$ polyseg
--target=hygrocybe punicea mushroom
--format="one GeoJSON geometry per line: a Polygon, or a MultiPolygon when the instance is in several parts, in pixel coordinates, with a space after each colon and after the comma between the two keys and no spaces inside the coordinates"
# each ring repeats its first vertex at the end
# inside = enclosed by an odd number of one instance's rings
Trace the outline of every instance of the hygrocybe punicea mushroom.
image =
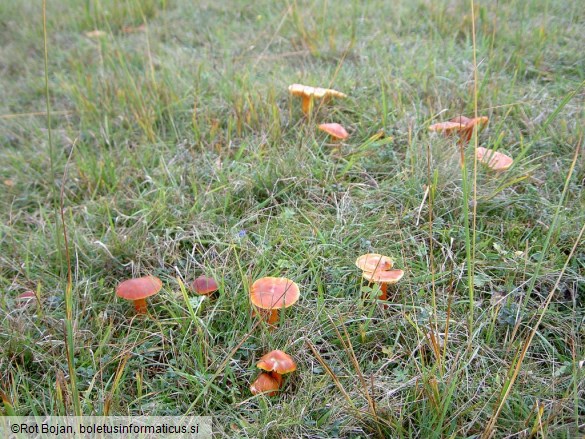
{"type": "Polygon", "coordinates": [[[116,290],[116,294],[120,297],[124,299],[133,301],[137,313],[144,314],[147,312],[147,307],[146,298],[154,295],[158,293],[162,287],[162,281],[158,278],[154,276],[146,276],[144,277],[129,279],[120,283],[116,290]]]}

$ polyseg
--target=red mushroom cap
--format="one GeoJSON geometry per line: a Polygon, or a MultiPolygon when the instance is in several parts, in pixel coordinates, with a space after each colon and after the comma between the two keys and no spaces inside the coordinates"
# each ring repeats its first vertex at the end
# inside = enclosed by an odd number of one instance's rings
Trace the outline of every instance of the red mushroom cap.
{"type": "Polygon", "coordinates": [[[202,295],[208,295],[218,290],[220,288],[214,278],[203,275],[198,277],[192,282],[191,287],[197,294],[202,295]]]}
{"type": "Polygon", "coordinates": [[[270,372],[275,372],[279,374],[284,374],[289,373],[295,371],[297,367],[295,362],[289,355],[284,352],[280,350],[274,350],[261,357],[258,363],[257,362],[257,367],[263,370],[270,372]]]}
{"type": "Polygon", "coordinates": [[[280,386],[280,382],[268,373],[261,373],[250,387],[252,394],[256,395],[267,392],[267,396],[275,396],[280,386]]]}
{"type": "Polygon", "coordinates": [[[120,297],[129,300],[136,300],[143,299],[156,294],[159,292],[162,286],[162,281],[158,278],[154,276],[146,276],[144,277],[129,279],[119,284],[116,290],[116,294],[120,297]]]}
{"type": "Polygon", "coordinates": [[[300,291],[298,285],[291,280],[283,277],[265,277],[255,281],[251,286],[250,295],[250,300],[256,307],[264,309],[272,309],[285,308],[290,306],[297,302],[300,296],[300,291]]]}

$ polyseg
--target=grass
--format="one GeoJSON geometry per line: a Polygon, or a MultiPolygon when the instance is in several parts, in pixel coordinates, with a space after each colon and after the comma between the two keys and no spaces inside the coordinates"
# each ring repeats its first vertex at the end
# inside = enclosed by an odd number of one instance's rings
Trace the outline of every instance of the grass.
{"type": "Polygon", "coordinates": [[[0,346],[0,388],[4,414],[212,415],[217,437],[576,437],[584,433],[584,356],[585,256],[581,231],[585,220],[583,130],[585,119],[585,13],[577,0],[472,3],[465,1],[342,2],[344,8],[330,2],[234,2],[64,0],[46,3],[46,62],[42,7],[25,1],[0,3],[0,94],[0,346]],[[282,315],[278,330],[271,331],[251,316],[247,294],[252,281],[266,275],[290,277],[301,286],[301,301],[282,315]],[[389,254],[406,272],[386,309],[376,302],[377,287],[363,286],[353,260],[367,251],[389,254]],[[254,363],[270,349],[284,349],[298,361],[298,368],[276,397],[252,397],[248,387],[258,374],[254,363]],[[477,112],[491,121],[466,150],[463,170],[457,142],[427,132],[430,123],[477,112]],[[113,291],[120,280],[150,273],[164,280],[163,292],[149,301],[149,317],[135,316],[131,305],[116,298],[113,291]],[[332,87],[350,96],[321,107],[308,122],[286,88],[292,82],[332,87]],[[511,154],[516,160],[511,170],[498,175],[473,162],[473,143],[511,154]],[[203,272],[219,280],[220,293],[200,304],[184,286],[203,272]],[[335,151],[314,122],[340,122],[352,136],[335,151]],[[36,291],[39,301],[24,308],[16,307],[16,296],[28,290],[36,291]],[[99,38],[85,36],[96,29],[106,33],[99,38]]]}

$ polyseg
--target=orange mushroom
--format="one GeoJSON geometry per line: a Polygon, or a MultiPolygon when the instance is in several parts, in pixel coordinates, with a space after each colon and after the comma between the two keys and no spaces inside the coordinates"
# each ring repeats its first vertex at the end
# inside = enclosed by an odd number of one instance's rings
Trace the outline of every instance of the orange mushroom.
{"type": "Polygon", "coordinates": [[[253,395],[265,393],[269,396],[275,396],[280,387],[280,382],[269,373],[261,373],[249,388],[253,395]]]}
{"type": "Polygon", "coordinates": [[[398,282],[404,275],[404,271],[399,269],[393,269],[384,271],[380,270],[373,272],[363,272],[363,278],[369,281],[380,285],[381,290],[381,294],[379,297],[380,300],[387,300],[387,286],[390,284],[394,284],[398,282]]]}
{"type": "Polygon", "coordinates": [[[144,277],[129,279],[119,284],[116,290],[116,294],[120,297],[124,299],[133,301],[137,313],[144,314],[147,310],[146,298],[158,293],[162,287],[162,281],[158,278],[154,276],[146,276],[144,277]]]}
{"type": "Polygon", "coordinates": [[[373,272],[379,270],[387,270],[393,267],[393,260],[386,256],[374,253],[368,253],[370,254],[365,254],[357,258],[355,262],[356,266],[363,271],[368,272],[373,272]]]}
{"type": "Polygon", "coordinates": [[[302,111],[307,115],[309,115],[312,109],[314,99],[327,99],[333,97],[345,98],[347,95],[336,90],[317,87],[306,86],[301,84],[291,84],[288,88],[290,94],[294,96],[300,96],[302,99],[302,111]]]}
{"type": "Polygon", "coordinates": [[[274,372],[280,375],[290,373],[296,370],[297,366],[293,359],[289,355],[284,352],[280,350],[274,350],[261,357],[258,363],[257,362],[257,367],[268,372],[274,372]]]}
{"type": "Polygon", "coordinates": [[[465,125],[459,122],[449,121],[447,122],[440,122],[429,126],[429,130],[435,132],[440,132],[446,135],[452,135],[450,134],[461,132],[465,127],[465,125]]]}
{"type": "Polygon", "coordinates": [[[214,278],[203,275],[196,278],[191,284],[191,289],[199,295],[204,295],[206,296],[211,294],[219,289],[219,285],[214,278]]]}
{"type": "Polygon", "coordinates": [[[288,307],[297,302],[300,296],[300,291],[298,285],[291,280],[283,277],[265,277],[255,281],[251,286],[250,295],[250,300],[255,307],[265,310],[264,314],[268,314],[268,323],[272,325],[278,321],[279,315],[279,309],[288,307]]]}
{"type": "Polygon", "coordinates": [[[459,116],[457,116],[449,120],[449,122],[460,123],[458,124],[466,125],[471,119],[465,116],[461,115],[459,116]]]}
{"type": "Polygon", "coordinates": [[[337,123],[326,123],[318,125],[319,129],[330,135],[333,140],[344,140],[350,136],[343,126],[337,123]]]}
{"type": "Polygon", "coordinates": [[[267,372],[281,385],[283,379],[282,375],[294,372],[297,368],[295,361],[286,353],[280,350],[274,350],[261,357],[256,366],[261,369],[267,372]]]}
{"type": "Polygon", "coordinates": [[[429,126],[429,131],[440,132],[448,136],[457,133],[460,135],[461,141],[467,143],[471,138],[473,131],[477,126],[479,130],[482,126],[486,125],[489,119],[484,116],[475,118],[471,118],[461,115],[446,122],[435,123],[435,124],[429,126]]]}
{"type": "Polygon", "coordinates": [[[508,169],[512,166],[513,162],[512,158],[500,152],[482,147],[478,147],[476,151],[477,157],[478,160],[486,165],[493,170],[500,172],[508,169]]]}
{"type": "Polygon", "coordinates": [[[387,300],[387,285],[395,283],[402,278],[404,274],[404,270],[392,270],[393,264],[392,259],[387,256],[374,253],[359,256],[354,264],[363,271],[363,277],[369,281],[380,284],[381,292],[379,299],[382,300],[387,300]]]}

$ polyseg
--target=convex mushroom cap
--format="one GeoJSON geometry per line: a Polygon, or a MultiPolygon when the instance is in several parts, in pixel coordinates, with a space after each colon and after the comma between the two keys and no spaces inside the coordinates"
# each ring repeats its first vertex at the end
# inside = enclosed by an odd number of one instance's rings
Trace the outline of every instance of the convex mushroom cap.
{"type": "Polygon", "coordinates": [[[158,278],[154,276],[146,276],[144,277],[129,279],[120,283],[116,290],[116,294],[123,299],[134,301],[135,308],[138,313],[146,313],[147,308],[145,299],[158,293],[162,287],[162,281],[158,278]]]}
{"type": "MultiPolygon", "coordinates": [[[[251,388],[252,393],[257,394],[254,392],[261,388],[265,388],[267,390],[278,390],[282,383],[283,379],[282,375],[294,372],[298,368],[292,357],[280,350],[274,350],[261,357],[257,364],[257,367],[265,371],[258,378],[251,388]]],[[[270,397],[275,393],[269,393],[270,397]]]]}
{"type": "Polygon", "coordinates": [[[290,94],[294,96],[300,96],[302,99],[302,110],[305,114],[309,114],[311,110],[313,99],[318,99],[334,97],[343,98],[347,97],[347,95],[341,92],[331,89],[308,86],[300,84],[291,84],[288,88],[290,94]]]}
{"type": "Polygon", "coordinates": [[[266,395],[271,396],[275,396],[280,387],[280,383],[277,378],[268,373],[261,373],[249,388],[253,395],[269,392],[266,395]]]}
{"type": "Polygon", "coordinates": [[[217,281],[214,278],[203,275],[198,277],[191,283],[191,287],[193,291],[199,295],[209,295],[218,290],[219,288],[217,281]]]}
{"type": "Polygon", "coordinates": [[[268,372],[275,372],[280,375],[290,373],[296,370],[297,366],[293,359],[289,355],[284,352],[280,350],[274,350],[261,357],[258,363],[257,362],[257,367],[268,372]]]}
{"type": "Polygon", "coordinates": [[[318,128],[331,136],[335,140],[344,140],[349,137],[348,133],[342,125],[338,123],[325,123],[318,125],[318,128]]]}
{"type": "Polygon", "coordinates": [[[250,295],[250,300],[255,307],[266,310],[270,310],[269,324],[274,324],[278,319],[278,310],[282,308],[286,308],[297,302],[300,296],[300,291],[298,285],[290,279],[282,277],[265,277],[255,281],[251,286],[250,295]]]}

